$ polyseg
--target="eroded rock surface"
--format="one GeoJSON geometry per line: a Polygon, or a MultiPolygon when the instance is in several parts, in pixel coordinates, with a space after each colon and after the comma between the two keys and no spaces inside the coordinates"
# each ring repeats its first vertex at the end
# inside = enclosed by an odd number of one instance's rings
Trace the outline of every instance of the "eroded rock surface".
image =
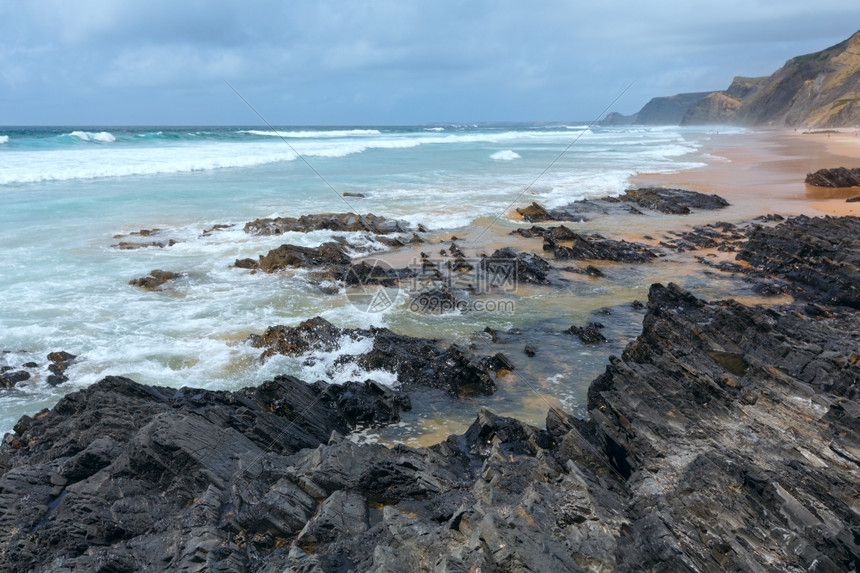
{"type": "Polygon", "coordinates": [[[252,345],[265,349],[260,358],[265,359],[277,354],[300,356],[316,351],[329,352],[337,350],[344,340],[369,340],[368,350],[360,354],[338,356],[338,364],[353,363],[366,370],[380,370],[396,374],[399,382],[404,389],[417,385],[442,389],[455,396],[491,395],[497,387],[488,369],[484,367],[467,351],[455,344],[450,345],[445,349],[439,347],[433,340],[396,334],[387,328],[373,327],[366,329],[342,329],[317,316],[294,327],[280,325],[269,327],[261,336],[252,336],[252,345]]]}
{"type": "Polygon", "coordinates": [[[860,229],[860,217],[833,217],[813,218],[798,216],[773,227],[757,226],[751,229],[746,242],[738,253],[737,258],[770,275],[775,276],[787,284],[790,291],[798,299],[828,304],[844,305],[860,310],[860,229]]]}
{"type": "Polygon", "coordinates": [[[298,532],[316,511],[318,493],[286,478],[292,453],[327,442],[330,436],[349,432],[355,423],[389,423],[398,419],[402,398],[373,383],[352,383],[343,386],[309,385],[290,377],[281,377],[260,386],[231,393],[143,386],[125,378],[109,377],[87,389],[66,396],[49,412],[35,418],[23,417],[0,449],[0,569],[5,571],[140,570],[245,570],[252,563],[262,564],[267,553],[298,532]]]}
{"type": "MultiPolygon", "coordinates": [[[[860,320],[849,287],[859,284],[857,241],[839,237],[854,230],[853,218],[798,220],[775,227],[774,248],[749,263],[779,274],[794,289],[810,289],[809,268],[838,270],[835,293],[816,300],[771,308],[750,307],[731,300],[707,302],[673,284],[651,286],[641,334],[591,383],[586,421],[550,408],[544,430],[481,409],[469,430],[428,448],[358,444],[344,437],[354,426],[396,420],[398,396],[372,382],[343,388],[309,384],[287,377],[233,393],[147,387],[114,377],[63,398],[52,411],[22,419],[0,447],[0,569],[47,571],[99,570],[364,571],[856,571],[860,566],[857,492],[860,486],[860,413],[857,379],[860,371],[860,320]],[[780,245],[784,232],[810,248],[780,245]]],[[[368,329],[376,337],[370,350],[355,359],[372,368],[395,362],[419,376],[463,375],[472,359],[452,349],[441,371],[427,371],[444,352],[430,342],[368,329]]],[[[288,354],[328,348],[346,333],[317,320],[301,329],[272,334],[288,354]]],[[[506,356],[489,360],[506,369],[506,356]]]]}
{"type": "Polygon", "coordinates": [[[543,237],[543,250],[552,252],[556,260],[597,260],[636,263],[643,263],[648,262],[659,256],[659,252],[643,244],[639,243],[609,239],[596,234],[588,235],[575,232],[563,225],[553,227],[540,227],[536,226],[526,229],[519,229],[511,232],[526,237],[543,237]]]}
{"type": "Polygon", "coordinates": [[[324,213],[304,215],[297,218],[289,217],[265,218],[246,223],[244,229],[246,233],[261,235],[276,235],[291,231],[300,232],[308,232],[316,230],[326,230],[346,232],[367,231],[376,234],[384,234],[411,231],[411,225],[404,221],[394,220],[372,214],[359,215],[354,213],[324,213]]]}
{"type": "Polygon", "coordinates": [[[724,208],[730,204],[720,196],[681,189],[661,188],[642,188],[626,190],[621,196],[579,200],[562,207],[547,209],[536,203],[516,211],[528,222],[566,221],[583,222],[600,215],[612,215],[643,214],[642,209],[663,213],[681,215],[688,214],[694,210],[712,210],[724,208]]]}
{"type": "Polygon", "coordinates": [[[860,168],[850,169],[843,167],[828,169],[822,169],[815,172],[807,174],[805,180],[806,184],[815,186],[836,188],[860,186],[860,168]]]}
{"type": "Polygon", "coordinates": [[[147,290],[157,290],[167,282],[180,277],[178,273],[156,269],[151,271],[148,276],[130,280],[129,283],[132,286],[137,286],[147,290]]]}

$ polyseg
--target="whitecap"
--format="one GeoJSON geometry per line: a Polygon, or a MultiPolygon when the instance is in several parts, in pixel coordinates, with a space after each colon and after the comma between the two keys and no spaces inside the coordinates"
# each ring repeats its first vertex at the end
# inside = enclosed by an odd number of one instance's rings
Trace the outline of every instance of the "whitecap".
{"type": "Polygon", "coordinates": [[[0,135],[0,144],[3,144],[8,143],[9,139],[9,136],[7,135],[0,135]]]}
{"type": "Polygon", "coordinates": [[[276,130],[278,131],[264,130],[240,130],[238,133],[266,136],[297,138],[314,138],[337,137],[346,137],[360,135],[378,135],[382,133],[378,130],[374,129],[354,129],[350,130],[338,130],[286,131],[276,130]]]}
{"type": "Polygon", "coordinates": [[[717,163],[732,163],[732,161],[725,157],[708,153],[702,153],[702,159],[712,162],[717,163]]]}
{"type": "Polygon", "coordinates": [[[522,157],[517,153],[512,150],[504,150],[492,154],[489,156],[493,159],[498,160],[508,161],[520,158],[522,157]]]}
{"type": "Polygon", "coordinates": [[[99,132],[74,131],[66,135],[73,136],[85,141],[113,142],[117,139],[110,133],[105,131],[99,132]]]}

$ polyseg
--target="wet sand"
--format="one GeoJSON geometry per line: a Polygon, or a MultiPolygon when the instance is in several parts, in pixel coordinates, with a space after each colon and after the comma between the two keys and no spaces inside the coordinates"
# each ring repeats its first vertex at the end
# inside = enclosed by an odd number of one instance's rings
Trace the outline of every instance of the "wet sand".
{"type": "Polygon", "coordinates": [[[634,177],[631,183],[635,186],[667,186],[720,194],[733,205],[719,213],[722,220],[747,219],[768,213],[777,213],[785,216],[805,214],[809,216],[834,215],[860,215],[860,203],[846,203],[844,199],[860,195],[860,188],[831,189],[808,186],[804,181],[806,174],[824,168],[860,166],[860,138],[854,130],[844,130],[833,134],[796,132],[792,130],[781,130],[736,134],[715,134],[708,146],[696,153],[706,152],[713,157],[707,166],[687,171],[665,174],[644,173],[634,177]]]}

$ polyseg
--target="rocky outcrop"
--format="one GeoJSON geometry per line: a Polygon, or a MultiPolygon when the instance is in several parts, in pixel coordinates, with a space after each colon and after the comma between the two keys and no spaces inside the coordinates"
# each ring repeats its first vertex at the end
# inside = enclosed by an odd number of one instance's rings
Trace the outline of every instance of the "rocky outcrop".
{"type": "Polygon", "coordinates": [[[69,380],[66,372],[77,357],[77,356],[65,351],[56,351],[47,354],[47,360],[51,363],[48,368],[51,373],[46,380],[50,385],[55,386],[69,380]]]}
{"type": "Polygon", "coordinates": [[[544,240],[543,249],[552,252],[556,260],[576,260],[580,261],[589,260],[594,260],[636,263],[646,263],[658,256],[657,252],[644,245],[636,243],[606,239],[598,235],[589,236],[577,234],[573,237],[565,240],[561,243],[551,236],[546,236],[544,240]]]}
{"type": "Polygon", "coordinates": [[[271,250],[265,255],[260,255],[257,267],[264,272],[271,273],[290,268],[313,268],[334,266],[344,267],[350,264],[351,258],[340,243],[333,242],[327,242],[315,248],[286,244],[271,250]]]}
{"type": "Polygon", "coordinates": [[[157,290],[167,282],[180,277],[180,275],[171,271],[165,271],[157,269],[150,271],[148,276],[130,280],[128,285],[141,287],[145,290],[157,290]]]}
{"type": "Polygon", "coordinates": [[[737,259],[747,262],[756,269],[780,280],[796,298],[821,304],[846,306],[860,310],[860,273],[860,217],[834,217],[813,218],[798,216],[773,227],[755,226],[750,231],[747,240],[738,252],[737,259]]]}
{"type": "Polygon", "coordinates": [[[853,312],[828,320],[794,312],[764,311],[728,301],[709,304],[673,286],[652,286],[642,335],[590,386],[589,405],[598,441],[632,491],[620,552],[644,570],[739,570],[823,568],[832,572],[856,567],[860,548],[852,533],[857,523],[850,489],[858,486],[858,414],[852,345],[859,319],[853,312]]]}
{"type": "Polygon", "coordinates": [[[411,225],[404,221],[394,220],[368,213],[364,215],[352,213],[325,213],[305,215],[295,218],[289,217],[267,218],[259,219],[246,223],[244,227],[245,232],[258,235],[275,235],[287,232],[308,232],[318,230],[325,230],[347,232],[366,231],[375,234],[385,234],[399,232],[405,232],[411,230],[411,225]]]}
{"type": "Polygon", "coordinates": [[[860,168],[849,169],[842,167],[837,168],[819,170],[814,173],[807,174],[805,181],[806,184],[814,186],[834,188],[851,187],[856,187],[860,186],[860,168]]]}
{"type": "Polygon", "coordinates": [[[10,366],[11,367],[3,367],[0,371],[0,389],[6,389],[15,387],[19,383],[30,379],[31,375],[28,371],[23,369],[17,370],[10,366]]]}
{"type": "MultiPolygon", "coordinates": [[[[294,327],[281,325],[268,327],[263,334],[251,336],[251,341],[254,346],[265,349],[260,358],[264,360],[276,354],[291,356],[300,356],[315,352],[334,352],[340,347],[343,340],[373,340],[366,352],[355,355],[340,355],[337,360],[339,365],[351,363],[370,371],[379,370],[395,374],[402,389],[408,389],[417,386],[423,386],[442,389],[452,395],[461,397],[492,394],[496,388],[494,380],[487,369],[482,367],[479,361],[465,350],[454,344],[442,350],[434,340],[396,334],[387,328],[372,327],[368,329],[342,329],[317,316],[294,327]]],[[[313,361],[314,357],[305,357],[306,361],[313,361]]]]}
{"type": "MultiPolygon", "coordinates": [[[[543,237],[543,250],[552,252],[556,260],[596,260],[622,262],[642,263],[649,262],[660,254],[643,244],[607,239],[599,235],[586,235],[575,232],[563,225],[553,227],[540,227],[536,226],[526,229],[517,229],[511,233],[527,237],[543,237]]],[[[596,276],[602,275],[598,268],[591,272],[596,276]]]]}
{"type": "Polygon", "coordinates": [[[21,419],[0,449],[0,568],[5,571],[53,571],[98,570],[104,571],[245,569],[252,562],[262,565],[266,554],[284,543],[285,535],[294,536],[316,511],[318,493],[288,478],[289,456],[304,448],[315,448],[334,435],[348,433],[356,420],[374,424],[396,421],[400,405],[389,390],[374,384],[353,383],[343,386],[309,385],[288,376],[234,393],[144,386],[123,378],[109,377],[87,389],[66,396],[49,412],[21,419]]]}
{"type": "Polygon", "coordinates": [[[517,209],[525,221],[532,222],[566,221],[581,222],[600,215],[616,215],[643,214],[642,209],[668,214],[686,215],[695,210],[714,210],[724,208],[730,204],[724,199],[714,194],[707,194],[682,189],[662,188],[641,188],[626,190],[624,194],[614,197],[605,197],[598,199],[579,200],[564,206],[548,210],[536,203],[528,207],[517,209]]]}
{"type": "Polygon", "coordinates": [[[562,332],[566,334],[574,335],[580,338],[581,341],[586,344],[594,344],[604,342],[608,341],[607,340],[600,331],[603,327],[603,324],[596,322],[592,322],[583,327],[579,327],[574,325],[562,332]]]}
{"type": "MultiPolygon", "coordinates": [[[[114,376],[64,398],[51,410],[21,420],[0,447],[0,569],[9,571],[150,570],[309,571],[807,571],[840,572],[860,569],[857,502],[860,473],[860,390],[858,386],[860,316],[852,302],[860,277],[857,218],[795,218],[772,227],[750,226],[748,266],[811,293],[817,273],[833,273],[834,288],[815,287],[815,301],[768,308],[746,306],[732,300],[706,301],[675,285],[651,285],[641,334],[591,383],[586,420],[549,407],[544,430],[481,408],[469,430],[428,448],[359,444],[343,436],[353,428],[396,421],[404,397],[372,382],[333,386],[285,377],[234,392],[148,387],[114,376]]],[[[382,342],[369,353],[368,364],[384,364],[402,348],[416,344],[396,360],[426,376],[462,375],[471,359],[456,347],[436,373],[424,371],[441,349],[369,328],[382,342]]],[[[346,332],[317,319],[297,330],[271,336],[290,354],[327,347],[346,332]]],[[[515,366],[502,354],[483,360],[487,368],[509,370],[515,366]]]]}
{"type": "Polygon", "coordinates": [[[548,276],[553,267],[550,263],[536,254],[520,252],[508,247],[494,251],[490,256],[482,258],[480,265],[483,271],[496,277],[495,281],[500,284],[507,282],[512,287],[518,284],[552,284],[548,276]]]}
{"type": "Polygon", "coordinates": [[[533,202],[532,204],[526,207],[516,209],[516,212],[521,215],[524,220],[528,222],[536,222],[553,221],[557,220],[542,206],[536,202],[533,202]]]}
{"type": "Polygon", "coordinates": [[[139,569],[322,570],[416,570],[655,571],[792,570],[847,571],[858,566],[855,502],[860,467],[856,375],[857,313],[840,312],[826,318],[789,310],[762,310],[727,301],[708,303],[674,286],[653,286],[641,336],[590,386],[588,422],[551,408],[544,430],[482,410],[466,433],[425,449],[360,445],[337,436],[350,427],[323,385],[308,386],[288,377],[234,393],[149,388],[113,377],[67,398],[37,420],[23,418],[0,449],[1,565],[7,570],[139,569]]]}
{"type": "Polygon", "coordinates": [[[635,204],[639,207],[668,214],[688,214],[693,210],[715,210],[730,206],[726,200],[715,194],[707,194],[681,189],[659,188],[640,188],[632,190],[626,190],[624,194],[617,198],[621,201],[635,204]]]}

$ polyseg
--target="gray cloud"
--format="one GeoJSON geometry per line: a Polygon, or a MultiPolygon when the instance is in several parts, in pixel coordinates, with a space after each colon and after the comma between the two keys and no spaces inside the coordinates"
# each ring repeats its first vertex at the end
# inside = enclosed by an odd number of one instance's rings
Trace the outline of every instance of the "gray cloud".
{"type": "Polygon", "coordinates": [[[433,3],[318,1],[146,1],[111,0],[89,1],[32,0],[26,3],[0,1],[0,124],[257,123],[221,80],[228,79],[276,123],[406,123],[438,121],[589,119],[635,78],[637,83],[619,104],[618,111],[632,112],[654,95],[722,88],[736,75],[769,74],[789,57],[825,48],[849,36],[860,19],[860,6],[856,2],[792,0],[784,2],[608,2],[581,7],[570,1],[438,1],[433,3]]]}

